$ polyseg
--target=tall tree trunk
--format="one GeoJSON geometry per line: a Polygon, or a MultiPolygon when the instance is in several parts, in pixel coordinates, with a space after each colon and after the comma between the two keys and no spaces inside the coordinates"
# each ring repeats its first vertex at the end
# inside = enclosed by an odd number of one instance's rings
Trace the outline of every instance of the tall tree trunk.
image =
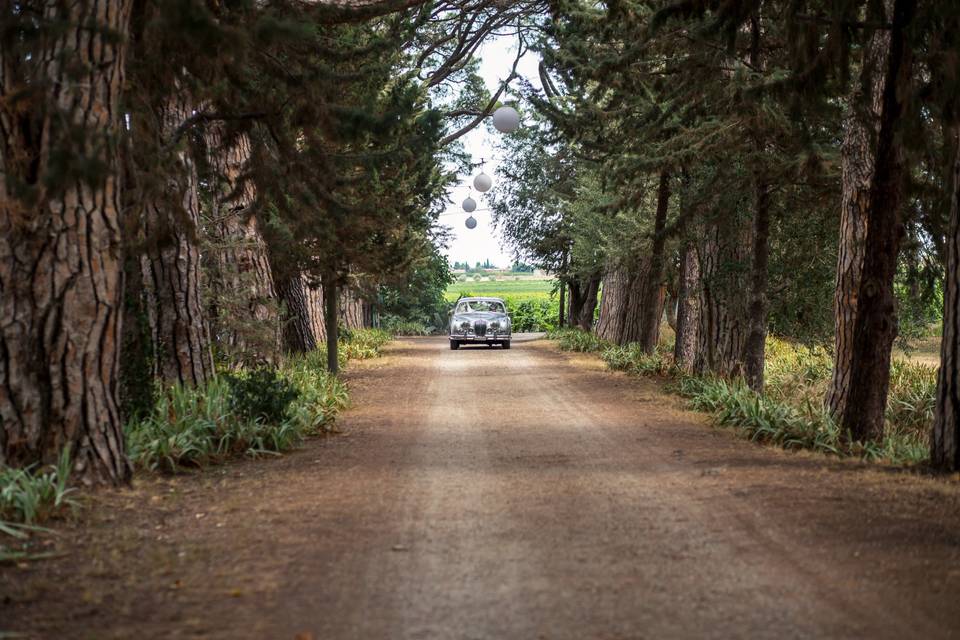
{"type": "Polygon", "coordinates": [[[75,477],[87,482],[123,483],[131,472],[126,460],[118,401],[118,378],[122,284],[120,217],[121,184],[117,145],[122,132],[120,102],[131,3],[124,0],[105,1],[97,3],[44,3],[38,21],[41,37],[26,40],[13,28],[0,36],[0,302],[0,463],[15,466],[54,462],[64,447],[72,447],[75,477]],[[84,171],[99,164],[101,175],[91,178],[84,171]],[[21,50],[33,43],[28,56],[21,50]]]}
{"type": "Polygon", "coordinates": [[[722,223],[714,222],[708,225],[700,253],[701,280],[699,305],[700,309],[697,333],[698,343],[693,370],[698,373],[711,373],[730,378],[744,375],[743,353],[748,330],[747,307],[743,294],[747,287],[750,249],[749,226],[738,220],[732,220],[722,223]]]}
{"type": "MultiPolygon", "coordinates": [[[[890,50],[890,31],[879,29],[872,34],[863,54],[861,82],[857,84],[849,100],[848,113],[844,122],[844,137],[841,152],[842,186],[839,241],[834,301],[835,343],[832,374],[825,401],[828,411],[837,418],[845,413],[854,374],[852,367],[853,338],[863,266],[871,186],[874,182],[877,144],[883,107],[883,97],[888,75],[884,73],[890,50]]],[[[892,9],[893,0],[885,0],[884,5],[888,11],[892,9]]]]}
{"type": "Polygon", "coordinates": [[[621,266],[608,267],[603,276],[602,285],[603,294],[601,299],[599,316],[596,327],[596,334],[601,338],[608,341],[618,343],[622,335],[626,312],[630,281],[627,270],[621,266]]]}
{"type": "MultiPolygon", "coordinates": [[[[604,277],[600,316],[597,325],[597,336],[619,345],[640,341],[642,336],[642,311],[645,306],[650,262],[645,259],[629,268],[621,266],[608,270],[604,277]]],[[[654,303],[662,316],[663,291],[661,287],[656,290],[660,297],[654,303]]]]}
{"type": "MultiPolygon", "coordinates": [[[[201,253],[198,239],[200,218],[197,170],[187,151],[181,150],[177,153],[180,175],[170,180],[167,193],[155,195],[142,204],[141,219],[145,240],[145,250],[140,258],[140,276],[142,283],[142,298],[151,336],[154,377],[169,383],[177,383],[192,386],[205,382],[213,373],[213,363],[202,292],[201,253]]],[[[181,93],[172,97],[157,109],[162,145],[192,113],[190,102],[181,93]]]]}
{"type": "Polygon", "coordinates": [[[211,330],[218,349],[228,355],[233,362],[251,364],[276,360],[280,345],[279,306],[266,246],[253,211],[256,194],[255,187],[245,176],[251,152],[249,139],[244,133],[233,139],[225,139],[222,128],[214,125],[206,134],[211,166],[216,175],[211,219],[206,230],[210,245],[209,258],[207,264],[210,273],[211,307],[211,330]]]}
{"type": "Polygon", "coordinates": [[[593,327],[594,315],[596,309],[600,284],[601,280],[599,274],[592,276],[588,279],[584,288],[583,299],[576,321],[581,329],[588,331],[593,327]]]}
{"type": "Polygon", "coordinates": [[[325,327],[326,332],[327,366],[329,372],[334,375],[339,373],[338,351],[338,288],[333,278],[327,276],[324,280],[323,292],[325,327]]]}
{"type": "Polygon", "coordinates": [[[904,33],[912,21],[916,0],[894,0],[888,59],[881,69],[885,76],[879,132],[877,138],[875,168],[869,194],[864,254],[852,339],[853,343],[850,364],[852,373],[845,407],[840,415],[840,426],[855,440],[876,440],[882,437],[889,382],[892,345],[897,333],[896,300],[894,286],[900,242],[903,232],[901,209],[904,173],[901,133],[901,123],[913,59],[904,33]]]}
{"type": "Polygon", "coordinates": [[[305,290],[309,307],[309,320],[317,345],[326,342],[327,333],[324,309],[324,301],[323,290],[321,286],[315,283],[307,282],[305,290]]]}
{"type": "Polygon", "coordinates": [[[309,295],[308,286],[302,273],[298,272],[293,275],[285,278],[281,278],[277,283],[277,290],[284,307],[283,333],[285,350],[290,353],[307,353],[317,348],[317,337],[314,332],[314,324],[311,316],[319,310],[314,308],[315,298],[309,295]]]}
{"type": "Polygon", "coordinates": [[[671,176],[669,170],[663,169],[660,174],[659,181],[657,207],[655,217],[654,231],[649,258],[649,269],[644,281],[643,298],[641,313],[640,345],[645,353],[653,353],[659,341],[661,323],[665,294],[664,271],[665,229],[670,196],[670,182],[671,176]]]}
{"type": "Polygon", "coordinates": [[[764,384],[765,344],[767,332],[767,314],[768,304],[766,292],[768,277],[770,213],[771,197],[769,185],[762,179],[757,179],[755,187],[755,212],[753,224],[753,257],[749,298],[749,332],[745,342],[744,365],[745,378],[750,388],[761,393],[764,384]]]}
{"type": "Polygon", "coordinates": [[[698,344],[698,330],[700,318],[700,272],[699,257],[694,242],[686,241],[681,254],[674,359],[676,366],[688,372],[692,371],[698,344]]]}
{"type": "Polygon", "coordinates": [[[567,300],[567,319],[570,326],[573,327],[578,326],[578,322],[584,300],[581,280],[575,278],[568,284],[569,294],[567,300]]]}
{"type": "Polygon", "coordinates": [[[346,328],[353,329],[361,329],[366,327],[365,318],[365,302],[361,293],[358,289],[351,287],[344,287],[338,294],[339,321],[343,323],[346,328]]]}
{"type": "Polygon", "coordinates": [[[944,289],[944,306],[940,369],[939,370],[934,424],[931,439],[931,462],[933,466],[945,471],[960,471],[960,125],[954,125],[953,132],[955,148],[955,159],[952,175],[952,192],[949,229],[946,239],[946,277],[944,289]]]}
{"type": "Polygon", "coordinates": [[[563,280],[559,280],[559,291],[558,328],[561,328],[565,326],[565,311],[566,299],[565,301],[566,284],[563,280]]]}

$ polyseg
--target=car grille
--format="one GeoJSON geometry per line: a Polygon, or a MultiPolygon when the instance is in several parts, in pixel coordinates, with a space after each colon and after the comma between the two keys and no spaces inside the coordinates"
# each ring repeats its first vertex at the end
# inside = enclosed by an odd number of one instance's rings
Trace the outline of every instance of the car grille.
{"type": "Polygon", "coordinates": [[[477,321],[474,325],[474,332],[476,336],[485,336],[487,327],[486,321],[477,321]]]}

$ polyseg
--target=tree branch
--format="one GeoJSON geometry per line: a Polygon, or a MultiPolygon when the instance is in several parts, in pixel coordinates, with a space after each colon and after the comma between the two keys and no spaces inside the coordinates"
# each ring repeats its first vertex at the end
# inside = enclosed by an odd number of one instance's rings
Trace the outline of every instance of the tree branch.
{"type": "Polygon", "coordinates": [[[524,48],[521,45],[518,49],[518,54],[512,66],[510,74],[477,117],[469,123],[457,131],[441,139],[439,143],[441,147],[450,144],[468,133],[475,128],[487,117],[491,114],[499,99],[508,85],[517,75],[516,70],[520,59],[525,52],[524,48]]]}

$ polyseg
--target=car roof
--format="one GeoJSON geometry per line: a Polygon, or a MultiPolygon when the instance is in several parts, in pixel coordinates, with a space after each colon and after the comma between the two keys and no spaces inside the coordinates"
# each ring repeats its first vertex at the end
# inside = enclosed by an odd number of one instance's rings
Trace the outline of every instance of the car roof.
{"type": "Polygon", "coordinates": [[[503,299],[495,297],[463,297],[458,300],[458,302],[469,301],[491,301],[504,302],[503,299]]]}

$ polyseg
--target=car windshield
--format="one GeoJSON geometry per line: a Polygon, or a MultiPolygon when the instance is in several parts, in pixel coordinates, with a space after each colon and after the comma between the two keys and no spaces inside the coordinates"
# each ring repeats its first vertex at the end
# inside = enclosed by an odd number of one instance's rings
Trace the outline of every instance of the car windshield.
{"type": "Polygon", "coordinates": [[[456,313],[461,314],[475,312],[482,312],[505,313],[503,303],[496,301],[473,300],[475,301],[463,301],[458,305],[456,313]]]}

